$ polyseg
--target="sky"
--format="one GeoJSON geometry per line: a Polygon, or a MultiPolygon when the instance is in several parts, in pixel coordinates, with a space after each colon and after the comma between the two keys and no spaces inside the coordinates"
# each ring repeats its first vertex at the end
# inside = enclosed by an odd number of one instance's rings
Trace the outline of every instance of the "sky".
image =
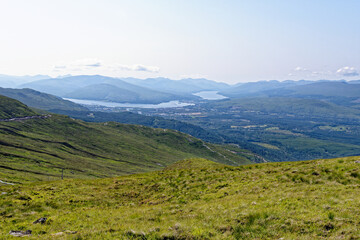
{"type": "Polygon", "coordinates": [[[27,75],[46,74],[54,77],[62,75],[98,74],[117,77],[168,77],[174,79],[191,78],[205,78],[228,83],[246,82],[264,80],[295,80],[344,79],[349,80],[360,79],[360,1],[356,0],[233,0],[184,0],[180,1],[170,0],[96,0],[0,0],[0,74],[27,75]]]}

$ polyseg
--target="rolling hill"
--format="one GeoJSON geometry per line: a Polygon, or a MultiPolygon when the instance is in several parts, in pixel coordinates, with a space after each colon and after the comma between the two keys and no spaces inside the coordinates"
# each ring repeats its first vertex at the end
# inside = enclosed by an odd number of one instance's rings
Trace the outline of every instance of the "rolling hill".
{"type": "Polygon", "coordinates": [[[56,110],[51,112],[69,116],[76,119],[80,119],[84,121],[91,122],[105,122],[112,121],[127,124],[133,124],[146,126],[156,128],[171,129],[179,131],[190,135],[208,142],[217,143],[223,143],[224,139],[218,134],[205,130],[198,126],[184,122],[179,121],[171,119],[166,119],[162,117],[154,116],[150,116],[142,115],[131,112],[108,112],[86,111],[70,111],[56,110]]]}
{"type": "Polygon", "coordinates": [[[182,115],[175,113],[170,116],[177,120],[190,123],[219,134],[224,138],[226,143],[238,144],[244,148],[263,157],[269,161],[293,161],[351,156],[360,154],[360,129],[359,125],[360,119],[360,111],[349,107],[341,106],[321,100],[283,97],[263,98],[252,98],[229,99],[218,101],[214,101],[191,107],[189,112],[199,112],[200,114],[193,116],[182,115]]]}
{"type": "MultiPolygon", "coordinates": [[[[1,170],[0,179],[8,181],[21,182],[25,180],[36,180],[59,179],[60,169],[65,169],[66,177],[75,178],[95,178],[113,176],[157,170],[182,159],[192,157],[204,157],[212,160],[234,165],[249,163],[245,153],[240,149],[236,150],[242,155],[236,154],[232,148],[228,149],[224,146],[209,144],[186,134],[171,130],[150,128],[142,126],[128,125],[113,122],[103,123],[88,123],[60,115],[54,115],[45,119],[31,119],[18,121],[0,122],[0,166],[1,170]]],[[[2,109],[8,110],[11,105],[22,111],[15,112],[17,116],[32,115],[32,111],[24,105],[15,100],[3,97],[0,106],[5,105],[2,109]]],[[[5,115],[5,111],[0,114],[5,115]]]]}
{"type": "Polygon", "coordinates": [[[260,97],[273,97],[296,98],[314,99],[323,100],[345,106],[352,106],[357,104],[356,102],[360,97],[360,84],[356,84],[358,81],[352,81],[348,82],[344,81],[330,81],[326,80],[314,81],[307,81],[303,80],[299,81],[285,81],[281,82],[273,80],[274,81],[264,81],[249,83],[239,84],[232,88],[226,89],[220,92],[223,95],[233,98],[260,97]]]}
{"type": "Polygon", "coordinates": [[[27,106],[20,102],[1,95],[0,96],[0,119],[4,119],[15,118],[30,116],[36,115],[36,113],[27,107],[27,106]]]}
{"type": "Polygon", "coordinates": [[[352,84],[345,82],[330,81],[328,82],[319,82],[303,85],[287,87],[286,88],[271,92],[267,91],[265,93],[276,96],[280,95],[285,96],[313,96],[336,97],[346,97],[353,98],[351,97],[360,98],[360,84],[352,84]]]}
{"type": "Polygon", "coordinates": [[[240,109],[250,111],[259,111],[267,113],[293,114],[305,116],[318,117],[322,117],[324,116],[329,117],[352,118],[360,118],[360,111],[356,109],[350,108],[319,100],[315,99],[308,99],[285,97],[275,97],[271,98],[262,97],[250,98],[230,99],[209,103],[205,105],[209,108],[223,110],[240,109]]]}
{"type": "Polygon", "coordinates": [[[232,87],[227,89],[222,90],[220,93],[221,94],[228,97],[235,98],[243,97],[262,96],[266,96],[266,92],[265,94],[264,91],[269,91],[270,93],[275,89],[283,89],[289,87],[293,87],[305,85],[313,83],[313,81],[305,81],[307,80],[295,81],[290,80],[279,82],[281,81],[274,80],[270,80],[272,81],[263,81],[243,83],[239,83],[232,87]]]}
{"type": "Polygon", "coordinates": [[[46,110],[68,110],[79,111],[86,110],[88,109],[80,105],[49,94],[44,93],[40,92],[30,89],[18,89],[4,88],[0,88],[0,95],[6,96],[20,101],[28,106],[39,109],[46,110]]]}
{"type": "Polygon", "coordinates": [[[145,79],[129,78],[123,78],[123,80],[136,85],[149,88],[160,91],[165,92],[176,94],[190,94],[202,91],[218,91],[230,88],[229,84],[214,81],[206,79],[194,79],[190,78],[178,80],[174,80],[166,78],[149,78],[145,79]]]}
{"type": "Polygon", "coordinates": [[[347,158],[320,160],[302,162],[270,163],[232,167],[201,159],[190,159],[178,162],[160,171],[121,177],[93,180],[70,180],[43,182],[10,186],[6,185],[0,186],[0,218],[2,222],[1,238],[10,238],[9,231],[31,230],[31,239],[65,238],[70,239],[290,239],[360,239],[360,211],[358,205],[360,198],[357,190],[360,185],[360,156],[347,158]],[[41,217],[47,218],[44,224],[32,224],[41,217]]]}

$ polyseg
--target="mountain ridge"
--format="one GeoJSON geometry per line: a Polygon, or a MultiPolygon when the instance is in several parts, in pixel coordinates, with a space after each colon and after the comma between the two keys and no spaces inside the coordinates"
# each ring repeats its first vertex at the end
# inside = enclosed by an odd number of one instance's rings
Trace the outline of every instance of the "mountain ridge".
{"type": "Polygon", "coordinates": [[[77,111],[87,110],[87,108],[75,103],[63,99],[50,94],[48,94],[31,89],[23,89],[1,88],[0,86],[0,95],[1,95],[18,100],[31,107],[44,110],[51,110],[55,109],[62,110],[79,110],[77,111]]]}

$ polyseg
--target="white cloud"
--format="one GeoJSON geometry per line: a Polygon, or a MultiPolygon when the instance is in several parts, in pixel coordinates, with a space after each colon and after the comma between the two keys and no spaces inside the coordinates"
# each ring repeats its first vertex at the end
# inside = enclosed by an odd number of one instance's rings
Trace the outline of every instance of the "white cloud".
{"type": "Polygon", "coordinates": [[[339,77],[339,74],[343,76],[357,76],[357,71],[353,68],[347,67],[337,70],[331,69],[330,70],[328,66],[325,66],[321,69],[310,69],[299,66],[295,68],[288,74],[288,77],[290,77],[294,79],[308,79],[312,80],[325,79],[335,79],[339,77]]]}
{"type": "Polygon", "coordinates": [[[131,71],[137,71],[154,72],[158,72],[160,71],[159,67],[152,66],[148,66],[142,65],[141,64],[129,65],[116,64],[111,66],[115,71],[117,69],[131,71]]]}
{"type": "Polygon", "coordinates": [[[109,64],[102,61],[98,59],[81,59],[65,64],[57,65],[53,67],[53,71],[58,72],[60,71],[65,72],[84,72],[97,70],[100,71],[108,71],[112,72],[121,71],[130,71],[145,72],[156,73],[160,71],[159,67],[151,66],[147,66],[139,64],[129,65],[120,64],[116,63],[109,64]]]}
{"type": "Polygon", "coordinates": [[[358,76],[359,74],[359,72],[353,67],[345,66],[347,67],[343,67],[337,70],[336,73],[341,75],[344,76],[349,77],[358,76]]]}
{"type": "Polygon", "coordinates": [[[299,66],[295,68],[294,71],[299,72],[306,72],[310,70],[307,69],[299,66]]]}

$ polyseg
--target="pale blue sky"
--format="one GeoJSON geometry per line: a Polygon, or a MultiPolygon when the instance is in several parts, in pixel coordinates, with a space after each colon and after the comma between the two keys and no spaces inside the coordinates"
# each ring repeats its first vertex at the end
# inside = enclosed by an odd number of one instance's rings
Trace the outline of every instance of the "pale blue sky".
{"type": "Polygon", "coordinates": [[[360,79],[360,1],[356,0],[271,0],[262,0],[232,1],[228,0],[180,1],[94,0],[31,0],[0,0],[0,73],[17,75],[32,74],[50,74],[54,76],[64,74],[100,74],[121,77],[151,77],[162,76],[178,79],[184,77],[202,77],[230,83],[274,79],[360,79]]]}

